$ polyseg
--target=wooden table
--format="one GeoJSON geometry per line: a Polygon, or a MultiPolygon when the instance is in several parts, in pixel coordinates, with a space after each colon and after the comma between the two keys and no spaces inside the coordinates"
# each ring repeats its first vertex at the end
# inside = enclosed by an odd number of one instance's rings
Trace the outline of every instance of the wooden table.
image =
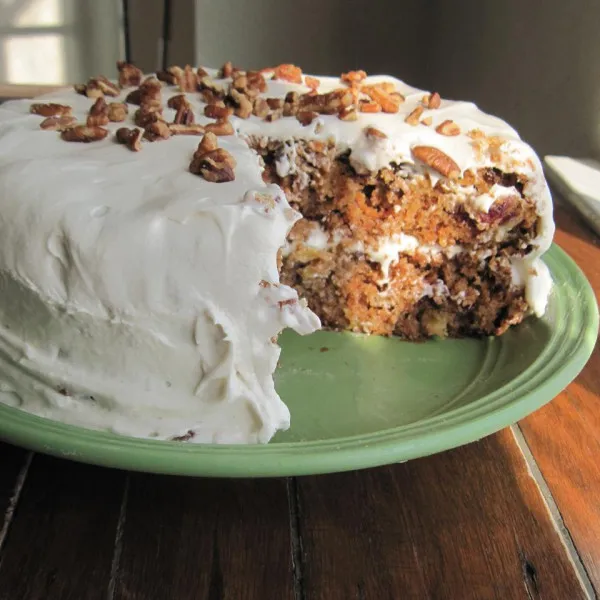
{"type": "MultiPolygon", "coordinates": [[[[466,447],[403,464],[337,475],[265,480],[228,480],[190,479],[123,472],[79,464],[39,455],[0,443],[0,600],[73,600],[310,599],[546,599],[569,600],[594,597],[600,592],[600,353],[596,351],[582,374],[550,404],[511,428],[466,447]]],[[[557,241],[582,267],[598,294],[600,290],[600,241],[571,213],[559,208],[557,241]]]]}

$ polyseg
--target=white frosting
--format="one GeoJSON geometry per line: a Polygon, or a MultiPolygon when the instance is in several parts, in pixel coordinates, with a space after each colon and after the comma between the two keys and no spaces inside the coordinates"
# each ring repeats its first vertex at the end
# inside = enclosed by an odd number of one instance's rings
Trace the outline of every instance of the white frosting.
{"type": "MultiPolygon", "coordinates": [[[[275,391],[272,377],[280,350],[271,340],[286,325],[306,334],[320,326],[317,319],[287,286],[278,285],[276,254],[299,215],[290,208],[279,187],[264,185],[258,158],[239,138],[220,138],[220,144],[237,158],[236,181],[215,185],[187,172],[198,137],[176,136],[167,141],[147,143],[135,154],[107,139],[89,144],[66,143],[56,133],[39,130],[40,117],[28,114],[31,101],[16,101],[0,106],[0,400],[49,418],[130,435],[166,439],[193,432],[192,442],[265,442],[289,424],[289,413],[275,391]]],[[[392,82],[406,98],[398,114],[360,114],[356,122],[323,115],[306,127],[291,117],[269,123],[253,116],[246,120],[231,117],[239,137],[258,136],[287,141],[298,138],[334,141],[340,151],[350,150],[350,162],[360,172],[405,163],[435,179],[440,175],[412,159],[411,148],[416,145],[436,146],[454,159],[461,170],[490,164],[489,159],[478,154],[466,132],[473,129],[504,138],[508,170],[524,173],[530,181],[524,192],[535,200],[541,220],[533,254],[513,261],[514,280],[525,287],[527,300],[537,314],[543,313],[551,280],[539,257],[549,246],[553,235],[552,206],[538,158],[509,125],[478,110],[473,104],[443,100],[440,108],[422,113],[433,120],[432,127],[408,125],[404,120],[426,94],[391,77],[369,77],[365,83],[392,82]],[[441,136],[434,126],[449,118],[461,127],[461,136],[441,136]],[[388,137],[382,141],[365,136],[366,127],[375,127],[388,137]]],[[[384,276],[399,253],[416,250],[415,239],[402,234],[364,252],[381,263],[384,276]]],[[[64,89],[42,99],[70,105],[79,121],[84,121],[93,100],[64,89]]],[[[290,142],[276,164],[278,175],[296,174],[295,149],[290,142]]],[[[306,86],[269,80],[265,97],[283,97],[290,91],[307,92],[306,86]]],[[[187,94],[198,123],[208,123],[199,94],[187,94]]],[[[338,78],[320,78],[320,93],[340,87],[338,78]]],[[[307,243],[318,249],[330,242],[315,230],[307,243]]],[[[478,201],[483,211],[497,199],[499,190],[478,201]]],[[[121,126],[132,126],[133,106],[127,123],[109,124],[111,133],[121,126]]],[[[170,87],[163,89],[163,102],[180,91],[170,87]]],[[[175,111],[165,108],[164,117],[171,121],[175,111]]],[[[425,294],[440,292],[433,286],[425,294]]]]}
{"type": "Polygon", "coordinates": [[[475,196],[472,200],[472,204],[476,209],[486,213],[488,213],[493,204],[500,199],[515,196],[519,197],[519,193],[514,186],[506,187],[496,184],[494,184],[487,193],[475,196]]]}

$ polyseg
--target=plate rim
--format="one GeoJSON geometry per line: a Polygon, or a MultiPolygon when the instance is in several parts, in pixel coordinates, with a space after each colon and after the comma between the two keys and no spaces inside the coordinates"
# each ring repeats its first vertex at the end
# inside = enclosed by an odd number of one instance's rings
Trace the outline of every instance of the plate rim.
{"type": "Polygon", "coordinates": [[[322,440],[269,443],[265,445],[226,445],[192,444],[136,438],[69,425],[43,418],[0,403],[0,439],[38,452],[96,465],[145,472],[191,476],[230,477],[257,477],[292,476],[338,472],[373,467],[422,457],[470,443],[512,424],[549,402],[579,374],[592,354],[597,340],[599,315],[595,294],[589,282],[579,267],[561,247],[555,243],[543,257],[557,283],[563,280],[556,275],[568,276],[580,291],[579,315],[584,326],[577,337],[553,355],[554,361],[539,364],[550,349],[550,344],[546,345],[530,367],[503,386],[466,405],[410,424],[364,434],[322,440]],[[431,428],[437,426],[414,437],[415,431],[431,428]]]}

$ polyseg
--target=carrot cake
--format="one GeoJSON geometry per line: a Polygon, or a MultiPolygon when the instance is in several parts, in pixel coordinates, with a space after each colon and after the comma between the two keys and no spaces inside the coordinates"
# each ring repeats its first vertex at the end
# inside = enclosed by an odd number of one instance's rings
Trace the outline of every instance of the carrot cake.
{"type": "Polygon", "coordinates": [[[543,315],[552,283],[541,257],[553,238],[552,205],[539,160],[512,128],[469,103],[450,101],[392,78],[351,71],[338,78],[308,76],[292,64],[246,72],[227,63],[220,69],[176,67],[146,77],[133,65],[120,62],[118,83],[103,77],[35,99],[9,102],[0,107],[0,400],[44,417],[133,436],[207,443],[266,443],[276,431],[289,427],[289,412],[274,389],[273,374],[280,353],[276,337],[286,326],[306,335],[320,326],[420,340],[430,337],[498,335],[530,314],[543,315]]]}

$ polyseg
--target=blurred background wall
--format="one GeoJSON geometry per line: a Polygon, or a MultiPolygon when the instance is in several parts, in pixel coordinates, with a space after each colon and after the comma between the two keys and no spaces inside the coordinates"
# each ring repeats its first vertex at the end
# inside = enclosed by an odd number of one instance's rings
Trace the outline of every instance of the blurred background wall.
{"type": "MultiPolygon", "coordinates": [[[[597,31],[600,20],[600,0],[452,0],[170,0],[171,22],[167,59],[171,63],[199,63],[218,66],[226,60],[251,68],[292,61],[310,73],[333,74],[359,67],[371,73],[389,72],[419,87],[439,90],[444,97],[469,99],[512,123],[541,154],[550,153],[600,157],[600,36],[597,31]]],[[[98,73],[114,73],[114,60],[125,53],[123,0],[0,0],[0,82],[23,83],[59,83],[77,81],[98,73]]],[[[148,72],[161,65],[165,0],[126,0],[130,31],[129,46],[132,59],[148,72]]]]}

